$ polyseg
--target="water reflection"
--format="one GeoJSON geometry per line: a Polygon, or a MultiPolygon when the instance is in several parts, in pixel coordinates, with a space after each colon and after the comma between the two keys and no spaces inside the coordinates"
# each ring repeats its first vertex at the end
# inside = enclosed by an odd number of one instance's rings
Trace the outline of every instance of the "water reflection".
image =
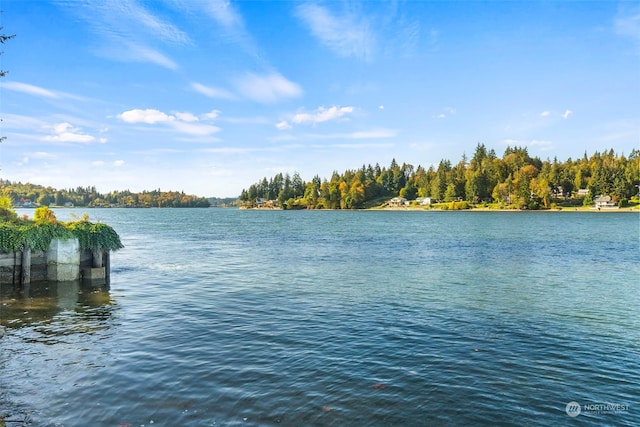
{"type": "MultiPolygon", "coordinates": [[[[66,282],[46,282],[32,283],[23,287],[4,284],[0,285],[0,326],[8,329],[29,326],[45,326],[54,323],[61,323],[70,326],[68,321],[72,319],[76,327],[81,326],[83,321],[90,321],[95,327],[95,322],[107,321],[111,316],[114,304],[110,296],[108,284],[97,282],[68,281],[66,282]]],[[[65,333],[73,332],[73,328],[65,333]]]]}

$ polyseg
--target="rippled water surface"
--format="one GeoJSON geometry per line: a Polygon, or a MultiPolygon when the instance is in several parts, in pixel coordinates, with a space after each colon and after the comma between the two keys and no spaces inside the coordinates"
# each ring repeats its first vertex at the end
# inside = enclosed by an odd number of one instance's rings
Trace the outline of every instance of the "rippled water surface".
{"type": "MultiPolygon", "coordinates": [[[[637,213],[549,213],[269,211],[246,211],[215,209],[112,210],[88,210],[92,220],[108,222],[119,232],[126,248],[113,254],[111,288],[73,283],[36,285],[21,293],[3,284],[0,323],[8,329],[0,342],[0,414],[9,425],[66,426],[159,426],[354,425],[358,426],[435,425],[640,425],[640,225],[637,213]],[[583,410],[576,418],[566,414],[567,403],[577,401],[583,410]],[[603,411],[600,404],[616,404],[615,411],[603,411]]],[[[60,210],[60,218],[85,211],[60,210]]]]}

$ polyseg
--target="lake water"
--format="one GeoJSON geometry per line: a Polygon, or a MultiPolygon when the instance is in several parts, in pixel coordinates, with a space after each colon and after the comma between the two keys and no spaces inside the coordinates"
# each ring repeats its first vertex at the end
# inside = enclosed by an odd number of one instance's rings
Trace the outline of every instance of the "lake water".
{"type": "Polygon", "coordinates": [[[126,247],[112,255],[111,288],[71,285],[30,286],[29,295],[17,295],[10,285],[3,285],[0,321],[8,330],[0,342],[0,412],[8,425],[61,426],[361,426],[640,425],[640,223],[638,213],[620,213],[336,211],[248,211],[225,209],[58,210],[59,220],[87,212],[91,220],[107,222],[116,229],[126,247]]]}

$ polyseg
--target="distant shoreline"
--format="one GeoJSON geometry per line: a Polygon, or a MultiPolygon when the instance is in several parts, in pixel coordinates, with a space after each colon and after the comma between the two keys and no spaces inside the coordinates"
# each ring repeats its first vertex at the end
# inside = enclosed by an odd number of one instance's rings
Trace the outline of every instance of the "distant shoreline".
{"type": "Polygon", "coordinates": [[[540,209],[536,210],[518,209],[504,209],[482,208],[474,208],[454,210],[452,209],[427,208],[417,207],[377,207],[375,208],[369,208],[364,210],[406,211],[423,211],[427,212],[431,211],[436,212],[512,212],[516,213],[537,212],[557,212],[555,213],[572,212],[607,213],[640,213],[640,209],[632,207],[612,209],[573,208],[551,209],[540,209]]]}
{"type": "MultiPolygon", "coordinates": [[[[360,209],[293,209],[292,211],[300,210],[304,211],[308,210],[327,211],[400,211],[423,212],[475,212],[532,213],[536,212],[557,213],[564,213],[568,212],[573,213],[577,212],[594,213],[635,213],[640,214],[640,209],[632,207],[609,209],[575,208],[549,209],[528,210],[524,209],[505,209],[483,208],[455,209],[443,209],[437,208],[413,207],[408,206],[406,207],[375,207],[360,209]]],[[[274,211],[274,210],[281,211],[286,210],[279,207],[269,208],[256,208],[240,207],[241,210],[274,211]]]]}

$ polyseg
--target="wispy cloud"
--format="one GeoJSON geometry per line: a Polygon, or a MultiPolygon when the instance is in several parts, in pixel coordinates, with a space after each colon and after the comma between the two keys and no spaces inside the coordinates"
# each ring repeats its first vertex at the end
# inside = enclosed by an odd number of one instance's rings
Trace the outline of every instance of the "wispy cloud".
{"type": "MultiPolygon", "coordinates": [[[[97,161],[92,161],[90,164],[95,167],[103,167],[107,165],[107,164],[108,163],[103,160],[95,160],[97,161]]],[[[116,160],[110,163],[110,165],[116,167],[120,167],[122,166],[126,163],[125,160],[116,160]]]]}
{"type": "Polygon", "coordinates": [[[290,81],[278,73],[273,73],[264,75],[260,75],[252,73],[248,73],[234,81],[237,90],[245,97],[260,103],[271,104],[290,98],[296,98],[302,95],[303,91],[301,87],[296,83],[290,81]]]}
{"type": "Polygon", "coordinates": [[[2,112],[2,117],[3,127],[5,128],[25,130],[31,130],[44,127],[48,124],[41,118],[36,118],[28,116],[6,113],[2,112]]]}
{"type": "Polygon", "coordinates": [[[573,113],[573,111],[568,109],[562,114],[562,116],[564,119],[568,119],[573,113]]]}
{"type": "Polygon", "coordinates": [[[638,135],[638,127],[637,120],[622,119],[606,123],[600,127],[599,132],[601,134],[598,139],[608,144],[626,141],[633,144],[633,146],[637,147],[638,135]]]}
{"type": "MultiPolygon", "coordinates": [[[[158,40],[180,45],[190,44],[191,41],[187,34],[171,23],[162,20],[134,0],[87,0],[83,2],[73,2],[70,6],[92,25],[92,30],[104,37],[123,37],[136,40],[158,40]]],[[[69,2],[57,2],[66,6],[69,2]]]]}
{"type": "Polygon", "coordinates": [[[27,94],[35,96],[39,96],[49,98],[61,98],[60,94],[50,90],[37,86],[25,83],[17,82],[4,82],[0,83],[0,87],[10,90],[27,94]]]}
{"type": "Polygon", "coordinates": [[[38,159],[56,159],[57,157],[57,155],[52,153],[40,151],[39,151],[31,154],[31,157],[38,159]]]}
{"type": "Polygon", "coordinates": [[[144,44],[123,40],[119,40],[120,45],[129,48],[119,52],[118,51],[112,52],[115,59],[125,59],[131,62],[149,62],[171,70],[175,70],[179,68],[177,63],[176,63],[170,58],[158,50],[144,44]]]}
{"type": "Polygon", "coordinates": [[[313,148],[320,148],[324,149],[329,148],[352,149],[369,149],[390,148],[395,145],[391,143],[334,143],[336,144],[320,145],[314,145],[313,148]]]}
{"type": "Polygon", "coordinates": [[[189,123],[181,121],[176,121],[171,123],[172,127],[179,132],[195,136],[206,136],[211,135],[220,131],[219,127],[207,124],[197,123],[189,123]]]}
{"type": "Polygon", "coordinates": [[[236,97],[232,93],[224,89],[213,87],[207,86],[203,84],[196,82],[192,82],[190,85],[191,89],[206,96],[210,98],[225,99],[233,99],[236,97]]]}
{"type": "Polygon", "coordinates": [[[186,45],[192,43],[187,34],[171,23],[163,20],[134,0],[88,0],[83,2],[74,2],[56,1],[58,5],[76,14],[86,23],[89,30],[97,36],[102,46],[94,51],[97,54],[114,60],[132,62],[149,62],[170,69],[177,69],[178,65],[174,61],[161,51],[157,44],[166,43],[177,45],[186,45]]]}
{"type": "MultiPolygon", "coordinates": [[[[636,43],[636,53],[640,54],[640,7],[626,8],[622,8],[614,22],[614,29],[616,33],[622,36],[631,38],[636,43]]],[[[627,4],[634,5],[633,1],[627,4]]]]}
{"type": "Polygon", "coordinates": [[[375,42],[375,36],[371,28],[371,24],[364,16],[351,13],[338,16],[332,13],[328,8],[315,4],[301,4],[296,9],[297,15],[309,28],[312,34],[323,44],[340,56],[351,57],[367,61],[372,59],[375,42]]]}
{"type": "Polygon", "coordinates": [[[373,129],[375,130],[363,131],[358,131],[343,133],[314,134],[305,134],[304,137],[310,139],[353,139],[357,140],[362,139],[379,139],[392,138],[398,136],[398,131],[390,129],[373,129]]]}
{"type": "Polygon", "coordinates": [[[59,99],[66,98],[79,100],[83,100],[84,98],[68,93],[48,89],[38,86],[26,83],[12,81],[0,83],[1,88],[23,93],[34,96],[45,97],[43,98],[59,99]]]}
{"type": "Polygon", "coordinates": [[[204,10],[222,26],[229,30],[237,31],[244,26],[244,24],[241,16],[229,1],[225,0],[211,0],[213,1],[198,2],[196,1],[191,3],[196,5],[200,4],[204,6],[204,10]]]}
{"type": "Polygon", "coordinates": [[[186,13],[193,19],[204,18],[213,20],[216,25],[206,24],[214,30],[216,40],[222,39],[239,47],[241,50],[259,60],[260,58],[257,45],[246,28],[244,20],[241,14],[233,4],[227,0],[165,0],[184,13],[186,13]]]}

